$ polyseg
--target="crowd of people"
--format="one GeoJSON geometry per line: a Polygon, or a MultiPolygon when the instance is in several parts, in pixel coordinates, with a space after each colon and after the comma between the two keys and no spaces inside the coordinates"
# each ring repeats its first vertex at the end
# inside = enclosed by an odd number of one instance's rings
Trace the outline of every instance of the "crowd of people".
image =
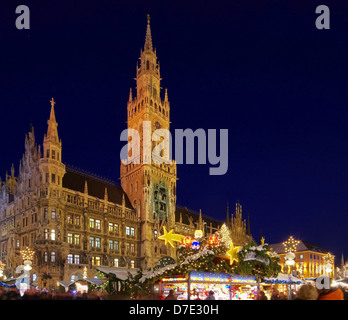
{"type": "MultiPolygon", "coordinates": [[[[341,288],[336,288],[324,289],[318,290],[314,285],[308,284],[303,284],[296,293],[291,292],[290,300],[348,300],[348,292],[347,292],[341,288]]],[[[283,292],[279,292],[279,289],[273,288],[270,300],[288,300],[288,298],[283,292]]],[[[260,291],[257,297],[257,300],[268,300],[268,299],[264,291],[260,291]]]]}
{"type": "Polygon", "coordinates": [[[49,291],[45,290],[40,291],[33,289],[26,290],[22,296],[19,291],[16,287],[6,288],[0,286],[0,300],[104,300],[108,299],[108,295],[105,291],[97,290],[93,290],[87,293],[86,292],[80,293],[82,292],[70,291],[66,292],[60,291],[49,291]]]}

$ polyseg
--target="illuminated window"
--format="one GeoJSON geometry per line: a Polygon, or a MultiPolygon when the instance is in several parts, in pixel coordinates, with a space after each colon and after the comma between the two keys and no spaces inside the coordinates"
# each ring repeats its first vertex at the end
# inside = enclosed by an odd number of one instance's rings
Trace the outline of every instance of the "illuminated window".
{"type": "Polygon", "coordinates": [[[114,250],[117,251],[119,250],[119,242],[118,241],[114,241],[114,250]]]}
{"type": "Polygon", "coordinates": [[[100,220],[95,220],[95,228],[99,230],[101,229],[101,224],[100,220]]]}
{"type": "Polygon", "coordinates": [[[134,260],[131,260],[131,268],[134,268],[135,267],[135,263],[134,260]]]}
{"type": "Polygon", "coordinates": [[[73,243],[73,234],[69,233],[68,232],[67,239],[68,243],[71,244],[73,243]]]}
{"type": "Polygon", "coordinates": [[[95,228],[95,220],[92,218],[89,219],[89,224],[90,228],[95,228]]]}
{"type": "Polygon", "coordinates": [[[119,265],[119,259],[115,258],[114,261],[114,267],[118,267],[119,265]]]}
{"type": "Polygon", "coordinates": [[[133,236],[134,238],[135,234],[135,228],[131,227],[130,232],[131,236],[133,236]]]}
{"type": "Polygon", "coordinates": [[[92,260],[92,264],[97,265],[95,266],[99,266],[101,261],[101,258],[98,256],[94,257],[94,259],[92,260]]]}
{"type": "Polygon", "coordinates": [[[44,262],[47,262],[48,260],[48,253],[46,252],[44,252],[44,262]]]}
{"type": "Polygon", "coordinates": [[[128,226],[126,226],[126,235],[130,235],[130,227],[128,226]]]}
{"type": "Polygon", "coordinates": [[[75,223],[76,225],[80,225],[80,216],[78,215],[76,216],[75,217],[75,223]]]}
{"type": "Polygon", "coordinates": [[[109,249],[112,250],[113,250],[113,242],[114,244],[113,240],[109,240],[109,249]]]}
{"type": "Polygon", "coordinates": [[[76,264],[80,264],[80,256],[78,255],[74,255],[74,263],[76,264]]]}
{"type": "Polygon", "coordinates": [[[94,240],[94,237],[90,237],[90,247],[94,247],[94,242],[95,244],[94,240]]]}
{"type": "Polygon", "coordinates": [[[47,240],[49,236],[49,229],[45,229],[44,232],[44,238],[47,240]]]}
{"type": "Polygon", "coordinates": [[[51,262],[55,262],[56,256],[55,252],[51,252],[51,262]]]}
{"type": "Polygon", "coordinates": [[[67,262],[70,264],[74,263],[73,262],[73,255],[72,254],[68,254],[67,258],[67,262]]]}
{"type": "Polygon", "coordinates": [[[68,215],[67,218],[67,223],[72,224],[73,224],[73,219],[72,215],[68,215]]]}
{"type": "Polygon", "coordinates": [[[95,246],[96,248],[100,248],[101,244],[100,238],[95,238],[95,246]]]}
{"type": "Polygon", "coordinates": [[[80,235],[79,234],[75,234],[74,237],[74,243],[75,245],[79,245],[80,243],[80,235]]]}
{"type": "Polygon", "coordinates": [[[114,231],[114,227],[113,223],[109,223],[109,232],[113,232],[114,231]]]}
{"type": "Polygon", "coordinates": [[[55,238],[55,229],[52,229],[51,232],[51,238],[50,236],[51,240],[53,240],[54,242],[55,238]]]}
{"type": "Polygon", "coordinates": [[[52,219],[56,219],[56,210],[57,209],[53,208],[51,210],[51,217],[52,219]]]}
{"type": "Polygon", "coordinates": [[[299,259],[303,259],[304,258],[303,254],[300,254],[299,257],[299,259]]]}
{"type": "Polygon", "coordinates": [[[154,230],[154,239],[157,239],[158,235],[158,231],[156,230],[154,230]]]}
{"type": "Polygon", "coordinates": [[[118,234],[119,232],[119,225],[118,224],[114,224],[114,232],[118,234]]]}

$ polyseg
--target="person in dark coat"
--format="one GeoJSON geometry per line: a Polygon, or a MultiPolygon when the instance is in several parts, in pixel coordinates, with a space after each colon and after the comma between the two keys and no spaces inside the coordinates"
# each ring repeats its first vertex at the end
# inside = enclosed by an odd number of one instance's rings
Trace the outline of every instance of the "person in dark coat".
{"type": "Polygon", "coordinates": [[[204,299],[206,300],[215,300],[215,298],[214,291],[210,290],[212,291],[209,291],[209,295],[204,299]]]}
{"type": "Polygon", "coordinates": [[[177,296],[174,295],[174,290],[171,289],[169,292],[169,295],[164,299],[167,300],[177,300],[177,296]]]}

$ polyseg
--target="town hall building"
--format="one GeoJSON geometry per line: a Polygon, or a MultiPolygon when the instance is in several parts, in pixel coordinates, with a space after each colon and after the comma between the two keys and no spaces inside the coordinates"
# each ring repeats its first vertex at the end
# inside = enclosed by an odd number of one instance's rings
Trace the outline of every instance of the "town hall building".
{"type": "MultiPolygon", "coordinates": [[[[150,163],[143,163],[141,153],[139,164],[120,164],[120,185],[112,181],[65,164],[62,143],[58,134],[58,125],[55,113],[55,102],[52,97],[47,129],[42,145],[37,143],[33,126],[25,138],[25,149],[17,173],[13,164],[10,173],[6,172],[5,181],[0,181],[0,261],[5,264],[4,276],[8,279],[17,277],[16,268],[23,263],[20,251],[28,247],[35,251],[31,274],[32,282],[40,287],[54,287],[57,281],[68,281],[73,277],[95,277],[99,268],[114,268],[120,272],[133,269],[154,267],[162,257],[176,258],[176,249],[166,245],[158,237],[162,234],[164,225],[167,230],[175,229],[175,233],[192,236],[197,228],[202,228],[207,235],[214,234],[224,222],[230,228],[234,245],[243,245],[252,240],[249,222],[243,219],[241,206],[238,202],[233,213],[227,208],[226,221],[220,221],[177,204],[177,170],[175,162],[171,164],[156,164],[156,159],[150,163]]],[[[127,106],[127,127],[142,132],[143,121],[151,121],[153,131],[159,128],[170,129],[170,104],[166,88],[162,99],[160,68],[152,42],[150,24],[148,19],[145,42],[136,71],[136,91],[134,97],[131,89],[127,106]]]]}

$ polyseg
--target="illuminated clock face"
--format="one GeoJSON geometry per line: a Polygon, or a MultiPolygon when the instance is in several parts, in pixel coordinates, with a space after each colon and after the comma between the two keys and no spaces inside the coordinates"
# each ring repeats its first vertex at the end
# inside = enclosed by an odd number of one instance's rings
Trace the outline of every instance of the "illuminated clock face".
{"type": "Polygon", "coordinates": [[[159,122],[157,120],[155,123],[156,130],[157,129],[161,128],[161,126],[159,122]]]}

